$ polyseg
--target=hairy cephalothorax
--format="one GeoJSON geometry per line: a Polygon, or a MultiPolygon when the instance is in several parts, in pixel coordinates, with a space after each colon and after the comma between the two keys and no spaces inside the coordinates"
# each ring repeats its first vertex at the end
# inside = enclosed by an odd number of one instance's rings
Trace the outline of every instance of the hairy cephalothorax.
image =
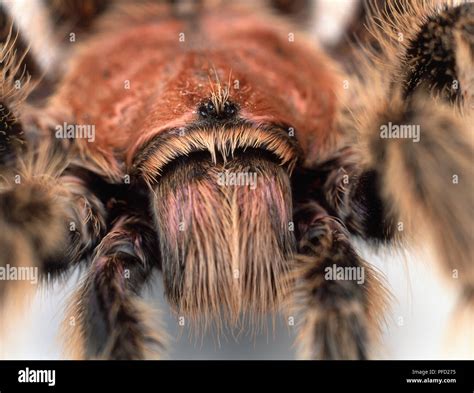
{"type": "Polygon", "coordinates": [[[195,330],[240,328],[246,323],[257,330],[269,314],[287,312],[299,327],[298,343],[303,357],[319,359],[364,359],[373,357],[389,296],[380,273],[359,256],[352,242],[355,236],[376,246],[382,244],[400,248],[412,241],[432,242],[447,277],[454,277],[464,304],[474,303],[473,230],[473,163],[472,112],[474,85],[474,6],[468,3],[396,0],[365,2],[345,41],[325,53],[310,42],[294,23],[307,24],[309,1],[226,2],[220,1],[34,0],[31,5],[38,16],[28,28],[18,3],[3,2],[0,116],[0,272],[18,272],[16,280],[0,276],[0,328],[8,329],[18,305],[30,286],[19,277],[37,268],[43,280],[66,276],[74,267],[82,267],[83,277],[69,303],[64,326],[69,358],[141,359],[158,357],[166,350],[166,336],[152,311],[140,297],[144,288],[160,270],[166,297],[178,317],[188,319],[195,330]],[[43,37],[31,37],[44,27],[43,37]]]}

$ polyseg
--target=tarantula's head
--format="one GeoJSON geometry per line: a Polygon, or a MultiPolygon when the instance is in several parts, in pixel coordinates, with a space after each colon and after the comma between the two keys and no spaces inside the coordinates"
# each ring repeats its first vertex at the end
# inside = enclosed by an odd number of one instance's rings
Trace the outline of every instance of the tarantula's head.
{"type": "Polygon", "coordinates": [[[144,179],[152,191],[151,205],[161,249],[161,262],[168,299],[180,316],[199,317],[234,323],[241,314],[256,316],[275,310],[284,296],[286,283],[285,278],[294,248],[290,175],[297,161],[306,164],[327,158],[337,139],[333,123],[337,106],[333,90],[339,85],[330,61],[320,52],[315,53],[301,39],[297,45],[277,28],[252,29],[260,24],[259,18],[250,14],[241,19],[240,11],[224,19],[220,12],[203,14],[196,32],[185,20],[152,22],[104,36],[89,46],[68,76],[68,82],[54,98],[58,108],[65,102],[76,121],[96,125],[94,144],[81,139],[75,144],[94,166],[107,169],[115,181],[122,181],[122,168],[127,167],[134,179],[144,179]],[[99,94],[92,94],[102,82],[105,86],[99,94]]]}
{"type": "Polygon", "coordinates": [[[196,108],[198,120],[193,124],[164,131],[144,149],[135,165],[139,167],[154,191],[152,205],[161,244],[162,265],[167,295],[179,314],[206,323],[211,319],[219,324],[224,321],[234,325],[242,313],[258,318],[267,311],[274,311],[280,303],[285,292],[285,279],[294,245],[292,222],[292,198],[289,178],[298,156],[295,138],[288,134],[287,127],[275,124],[255,124],[240,117],[239,105],[231,100],[227,92],[223,91],[199,103],[196,108]]]}
{"type": "MultiPolygon", "coordinates": [[[[309,89],[307,83],[313,68],[294,68],[281,63],[281,51],[293,50],[286,40],[277,37],[268,54],[281,69],[277,74],[266,68],[263,74],[261,62],[253,63],[252,57],[239,55],[245,48],[231,36],[226,50],[198,51],[199,43],[192,43],[189,51],[173,53],[173,63],[158,58],[165,63],[160,81],[150,83],[154,73],[144,73],[134,79],[134,94],[145,96],[139,103],[146,106],[135,119],[123,116],[121,127],[134,137],[127,148],[127,161],[136,177],[143,177],[153,191],[151,204],[160,243],[165,292],[178,314],[205,324],[211,320],[233,326],[246,315],[261,319],[265,313],[275,311],[281,304],[288,286],[287,275],[295,246],[292,217],[292,197],[290,175],[297,162],[326,154],[333,137],[332,126],[334,103],[331,87],[334,79],[329,72],[323,59],[316,75],[321,81],[317,91],[309,89]]],[[[128,98],[129,112],[138,104],[128,98]]],[[[262,34],[261,40],[269,46],[268,35],[262,34]]],[[[303,58],[307,52],[294,53],[295,58],[303,58]]],[[[146,58],[146,67],[151,67],[151,60],[146,58]]]]}

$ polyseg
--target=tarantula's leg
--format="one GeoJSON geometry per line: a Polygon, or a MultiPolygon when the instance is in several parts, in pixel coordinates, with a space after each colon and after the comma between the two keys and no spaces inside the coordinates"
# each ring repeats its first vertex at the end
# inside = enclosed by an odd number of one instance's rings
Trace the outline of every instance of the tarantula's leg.
{"type": "Polygon", "coordinates": [[[369,267],[367,263],[359,257],[350,243],[347,231],[338,219],[329,215],[316,202],[310,202],[299,207],[294,215],[299,234],[298,253],[294,273],[296,307],[301,314],[302,320],[299,331],[299,343],[304,357],[315,359],[368,359],[370,350],[379,333],[379,326],[384,310],[387,294],[375,271],[369,267]]]}
{"type": "Polygon", "coordinates": [[[25,138],[22,125],[18,119],[19,113],[23,103],[31,90],[30,77],[26,70],[31,71],[33,67],[29,57],[27,57],[25,46],[11,20],[0,4],[0,169],[14,165],[16,160],[17,156],[23,152],[25,145],[25,138]]]}
{"type": "MultiPolygon", "coordinates": [[[[34,272],[36,279],[45,277],[46,274],[51,274],[53,278],[83,260],[101,237],[105,227],[105,210],[101,201],[89,188],[84,177],[65,172],[64,168],[67,164],[63,155],[43,145],[35,154],[27,153],[26,157],[19,159],[17,168],[2,171],[0,179],[0,225],[2,236],[0,247],[0,266],[5,269],[21,267],[34,272]]],[[[0,309],[24,296],[15,296],[10,290],[20,287],[22,280],[0,280],[0,309]]],[[[34,288],[31,284],[22,288],[34,288]]]]}
{"type": "Polygon", "coordinates": [[[472,297],[474,285],[474,241],[472,224],[474,220],[474,194],[472,184],[474,177],[474,143],[472,131],[472,120],[459,116],[455,110],[428,97],[416,96],[407,103],[396,99],[392,100],[385,112],[378,113],[367,126],[367,143],[370,154],[370,160],[366,165],[375,171],[380,179],[380,193],[386,204],[390,206],[406,229],[418,235],[424,228],[429,234],[450,277],[456,277],[466,293],[472,297]],[[388,139],[380,137],[380,130],[390,124],[394,127],[403,127],[407,125],[412,130],[419,133],[416,142],[412,139],[388,139]]]}
{"type": "Polygon", "coordinates": [[[76,358],[138,359],[153,357],[163,348],[164,337],[156,335],[153,328],[149,325],[151,313],[140,299],[139,293],[152,271],[153,267],[159,259],[157,255],[156,233],[143,216],[127,215],[119,216],[111,230],[97,247],[91,267],[81,287],[76,293],[71,304],[65,323],[66,336],[70,347],[72,336],[73,347],[69,356],[76,358]]]}
{"type": "MultiPolygon", "coordinates": [[[[474,177],[473,98],[474,90],[474,4],[466,4],[453,8],[447,8],[438,13],[435,9],[422,11],[427,13],[415,25],[415,32],[400,45],[383,42],[383,37],[393,30],[394,26],[385,26],[383,32],[378,35],[386,52],[381,55],[397,61],[392,57],[396,47],[404,53],[398,53],[399,64],[392,75],[387,75],[387,71],[379,69],[377,62],[370,62],[367,81],[360,85],[354,84],[353,96],[358,98],[361,108],[355,108],[356,117],[352,122],[357,125],[358,138],[365,156],[361,163],[364,170],[372,171],[378,179],[380,197],[398,222],[402,232],[416,237],[425,232],[435,248],[449,280],[457,284],[465,297],[474,303],[474,230],[474,190],[472,184],[474,177]],[[402,83],[394,84],[393,79],[401,79],[402,83]]],[[[408,5],[403,15],[396,15],[396,8],[392,10],[401,31],[410,31],[407,27],[423,9],[408,5]]]]}
{"type": "Polygon", "coordinates": [[[40,148],[36,150],[31,146],[27,146],[27,133],[21,120],[26,106],[25,101],[31,89],[30,79],[25,69],[31,71],[23,44],[14,26],[0,6],[0,232],[2,236],[0,243],[0,266],[2,274],[0,281],[0,313],[1,329],[5,328],[7,320],[1,316],[8,313],[8,321],[13,320],[11,310],[20,310],[21,301],[26,296],[16,296],[16,292],[31,292],[34,283],[38,282],[38,274],[57,272],[63,272],[83,256],[84,244],[80,244],[86,237],[89,216],[103,215],[101,203],[93,196],[89,195],[84,183],[71,182],[72,176],[60,178],[67,161],[64,153],[50,146],[47,141],[41,140],[40,148]],[[94,214],[86,213],[86,206],[93,206],[94,214]],[[20,279],[17,272],[27,272],[27,276],[20,279]],[[71,223],[75,223],[77,230],[71,231],[71,223]]]}
{"type": "Polygon", "coordinates": [[[356,253],[349,242],[347,233],[334,217],[322,216],[311,223],[306,234],[300,243],[300,254],[297,258],[297,267],[295,271],[298,284],[297,295],[297,303],[303,314],[303,321],[300,329],[299,342],[305,357],[320,359],[367,359],[370,355],[370,350],[379,333],[379,324],[382,317],[385,297],[384,289],[374,273],[356,253]],[[358,283],[358,277],[363,277],[358,283]],[[353,276],[347,280],[348,275],[353,276]]]}
{"type": "Polygon", "coordinates": [[[15,165],[18,155],[24,151],[25,141],[23,129],[20,123],[16,118],[8,104],[4,102],[0,102],[0,168],[9,167],[15,165]]]}

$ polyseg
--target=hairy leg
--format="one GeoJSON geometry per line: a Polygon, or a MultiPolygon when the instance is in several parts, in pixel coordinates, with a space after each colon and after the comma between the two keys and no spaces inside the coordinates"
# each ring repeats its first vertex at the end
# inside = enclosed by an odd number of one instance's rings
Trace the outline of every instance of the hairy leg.
{"type": "Polygon", "coordinates": [[[27,71],[27,61],[25,45],[19,36],[18,32],[11,19],[0,5],[0,169],[8,168],[15,164],[17,156],[22,153],[25,143],[25,138],[22,125],[18,119],[19,111],[28,95],[31,90],[30,77],[27,71]]]}
{"type": "MultiPolygon", "coordinates": [[[[6,235],[2,241],[2,248],[0,254],[0,266],[5,269],[21,267],[31,269],[42,278],[51,275],[53,278],[63,273],[86,258],[100,239],[105,229],[105,210],[101,201],[89,188],[86,179],[64,170],[63,156],[55,156],[55,153],[46,152],[47,148],[43,148],[32,157],[28,152],[28,157],[19,159],[17,167],[7,171],[3,171],[0,188],[0,226],[6,235]]],[[[7,297],[9,290],[20,285],[19,280],[0,280],[0,305],[5,305],[8,299],[17,298],[11,294],[7,297]]]]}
{"type": "Polygon", "coordinates": [[[299,207],[295,214],[299,235],[298,251],[295,268],[292,273],[295,284],[295,304],[302,319],[300,323],[298,343],[303,357],[314,359],[367,359],[371,354],[372,345],[377,339],[386,300],[387,294],[375,271],[369,267],[367,263],[359,257],[350,242],[347,231],[338,219],[328,215],[322,207],[313,201],[299,207]]]}
{"type": "Polygon", "coordinates": [[[68,154],[47,138],[36,138],[30,126],[25,126],[22,118],[28,105],[26,101],[33,87],[28,72],[35,72],[35,66],[26,54],[25,45],[7,14],[0,8],[0,91],[0,229],[2,236],[0,243],[0,330],[8,329],[20,313],[28,294],[33,293],[34,285],[42,282],[48,277],[66,273],[69,268],[86,257],[105,228],[105,211],[101,201],[89,187],[87,178],[68,167],[68,154]]]}
{"type": "Polygon", "coordinates": [[[378,194],[387,210],[402,226],[403,232],[424,242],[431,241],[438,254],[447,278],[458,286],[465,297],[472,299],[474,283],[474,233],[472,229],[474,218],[474,191],[472,185],[473,173],[474,141],[472,137],[473,111],[472,104],[474,71],[474,4],[465,4],[455,8],[447,8],[439,12],[434,7],[423,7],[408,3],[401,14],[395,7],[390,9],[393,19],[382,23],[382,32],[374,29],[374,33],[380,40],[382,51],[366,65],[367,77],[364,83],[355,83],[350,97],[357,97],[361,107],[355,109],[353,121],[364,157],[361,163],[362,171],[371,171],[378,180],[378,194]],[[410,34],[406,34],[402,42],[395,43],[392,36],[397,28],[401,32],[415,30],[410,34]],[[381,58],[385,64],[395,64],[388,72],[379,66],[381,58]]]}
{"type": "Polygon", "coordinates": [[[65,330],[71,357],[77,358],[128,359],[142,359],[157,356],[164,346],[164,334],[158,335],[150,325],[152,320],[151,313],[140,297],[140,291],[149,278],[156,263],[159,259],[157,255],[156,233],[144,217],[127,213],[117,218],[113,224],[111,231],[105,236],[95,251],[94,258],[86,277],[73,299],[67,315],[65,330]]]}

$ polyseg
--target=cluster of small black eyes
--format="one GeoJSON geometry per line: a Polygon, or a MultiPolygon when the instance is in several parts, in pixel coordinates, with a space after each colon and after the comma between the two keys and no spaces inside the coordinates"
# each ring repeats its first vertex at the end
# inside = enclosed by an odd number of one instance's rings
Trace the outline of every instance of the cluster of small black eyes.
{"type": "Polygon", "coordinates": [[[199,116],[203,119],[207,119],[224,120],[229,119],[233,117],[237,114],[237,106],[233,103],[227,100],[224,104],[223,111],[218,111],[212,101],[208,100],[200,105],[198,109],[199,116]]]}

